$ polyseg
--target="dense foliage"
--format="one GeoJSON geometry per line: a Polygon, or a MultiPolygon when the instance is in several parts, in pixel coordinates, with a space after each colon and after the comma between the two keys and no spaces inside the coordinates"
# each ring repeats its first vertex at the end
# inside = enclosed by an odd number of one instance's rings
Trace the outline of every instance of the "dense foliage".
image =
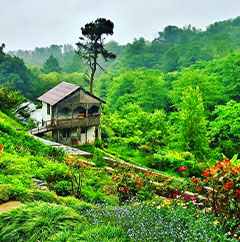
{"type": "MultiPolygon", "coordinates": [[[[240,238],[239,223],[239,200],[240,196],[239,171],[240,123],[240,94],[239,90],[240,62],[239,42],[240,18],[216,23],[207,27],[205,32],[190,26],[179,28],[175,26],[167,26],[151,43],[141,38],[122,47],[113,41],[106,44],[106,53],[113,53],[117,55],[116,60],[106,63],[102,57],[96,60],[107,72],[102,75],[96,73],[97,77],[93,91],[107,102],[102,111],[102,140],[97,140],[94,146],[85,145],[82,149],[87,149],[95,154],[95,167],[78,157],[72,157],[54,148],[49,148],[25,133],[25,127],[0,112],[0,203],[14,199],[25,203],[37,201],[0,215],[0,238],[4,241],[87,241],[233,241],[240,238]],[[106,155],[162,172],[157,178],[152,171],[145,174],[115,166],[109,169],[102,157],[106,155]],[[184,195],[184,189],[202,193],[202,197],[194,193],[189,197],[184,195]],[[42,191],[36,183],[37,178],[46,186],[42,191]],[[225,159],[221,162],[214,162],[227,156],[233,160],[225,159]],[[157,197],[154,193],[169,198],[167,200],[157,197]],[[95,206],[106,202],[109,206],[95,206]]],[[[33,51],[20,51],[10,53],[24,58],[25,62],[32,65],[26,67],[22,59],[4,53],[2,44],[0,48],[0,110],[9,112],[22,100],[19,90],[33,101],[39,96],[62,81],[69,82],[89,88],[89,79],[86,75],[88,68],[70,45],[60,46],[54,45],[44,48],[37,48],[33,51]]]]}

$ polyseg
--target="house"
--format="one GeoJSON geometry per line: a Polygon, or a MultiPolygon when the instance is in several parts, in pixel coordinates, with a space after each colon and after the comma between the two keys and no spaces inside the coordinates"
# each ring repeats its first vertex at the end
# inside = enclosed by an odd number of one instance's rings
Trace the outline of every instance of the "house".
{"type": "Polygon", "coordinates": [[[35,130],[35,134],[43,134],[50,131],[53,139],[54,138],[57,142],[70,145],[77,145],[86,143],[93,143],[96,138],[101,138],[100,126],[101,122],[100,116],[102,103],[106,103],[104,101],[85,90],[79,86],[66,82],[62,82],[38,98],[39,101],[42,101],[42,125],[35,130]]]}

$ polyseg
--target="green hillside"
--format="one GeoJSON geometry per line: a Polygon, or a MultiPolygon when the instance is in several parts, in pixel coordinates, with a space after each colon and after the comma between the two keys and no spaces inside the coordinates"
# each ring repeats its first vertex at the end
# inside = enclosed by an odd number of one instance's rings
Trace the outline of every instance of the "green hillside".
{"type": "Polygon", "coordinates": [[[34,51],[13,51],[5,54],[4,43],[0,48],[0,211],[10,201],[19,202],[23,205],[0,214],[0,242],[44,241],[65,242],[86,241],[90,242],[179,241],[240,241],[240,162],[239,157],[240,147],[240,41],[239,37],[240,25],[240,17],[232,19],[212,24],[204,31],[189,26],[182,28],[167,26],[152,42],[141,38],[123,46],[113,41],[106,44],[106,50],[118,55],[114,61],[105,62],[101,56],[98,60],[105,72],[98,71],[93,83],[94,93],[106,101],[101,112],[101,140],[97,139],[93,145],[87,144],[75,148],[94,153],[92,158],[69,155],[58,149],[47,146],[29,134],[28,127],[20,123],[14,116],[14,110],[24,99],[36,102],[37,97],[63,81],[73,83],[89,89],[89,68],[69,44],[62,47],[55,45],[44,48],[36,47],[34,51]],[[108,156],[115,160],[103,158],[108,156]]]}

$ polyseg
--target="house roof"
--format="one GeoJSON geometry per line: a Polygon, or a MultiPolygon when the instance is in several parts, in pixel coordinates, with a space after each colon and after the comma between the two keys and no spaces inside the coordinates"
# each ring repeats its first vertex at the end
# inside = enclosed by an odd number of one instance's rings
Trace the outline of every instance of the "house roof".
{"type": "Polygon", "coordinates": [[[105,103],[105,101],[104,101],[85,90],[79,86],[70,83],[64,82],[62,82],[56,86],[48,91],[38,98],[39,101],[42,101],[51,105],[52,106],[56,104],[74,92],[79,89],[81,89],[89,95],[102,102],[105,103]]]}

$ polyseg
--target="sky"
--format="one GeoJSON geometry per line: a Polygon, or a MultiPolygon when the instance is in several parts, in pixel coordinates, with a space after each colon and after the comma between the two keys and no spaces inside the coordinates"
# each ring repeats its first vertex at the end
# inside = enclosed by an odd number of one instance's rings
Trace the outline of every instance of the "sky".
{"type": "Polygon", "coordinates": [[[6,43],[6,50],[16,50],[21,49],[28,50],[37,47],[45,47],[54,44],[75,44],[81,34],[80,28],[89,22],[101,17],[109,19],[114,23],[114,35],[106,40],[112,39],[121,44],[131,43],[136,38],[143,37],[148,40],[152,40],[158,36],[158,32],[163,30],[168,25],[175,25],[181,27],[191,24],[191,25],[204,30],[209,25],[215,22],[237,17],[240,15],[240,0],[0,0],[0,43],[6,43]]]}

